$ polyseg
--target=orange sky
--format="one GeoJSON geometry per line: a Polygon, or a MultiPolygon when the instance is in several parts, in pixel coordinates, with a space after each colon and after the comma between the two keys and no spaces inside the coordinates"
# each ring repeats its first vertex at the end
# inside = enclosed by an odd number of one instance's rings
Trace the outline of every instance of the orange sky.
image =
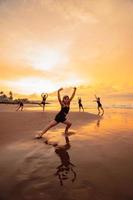
{"type": "Polygon", "coordinates": [[[96,0],[92,1],[74,0],[7,0],[1,0],[0,3],[0,84],[0,90],[13,90],[13,92],[27,94],[46,92],[52,92],[61,86],[66,87],[78,85],[84,85],[84,91],[107,93],[111,94],[114,92],[121,94],[127,94],[132,92],[133,84],[133,61],[132,57],[133,47],[133,11],[133,0],[96,0]]]}

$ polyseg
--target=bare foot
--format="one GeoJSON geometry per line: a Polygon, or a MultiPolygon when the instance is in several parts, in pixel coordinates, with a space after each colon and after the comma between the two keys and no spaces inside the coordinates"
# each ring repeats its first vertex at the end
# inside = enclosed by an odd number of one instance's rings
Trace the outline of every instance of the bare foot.
{"type": "Polygon", "coordinates": [[[41,134],[37,134],[36,136],[35,134],[35,139],[41,139],[42,137],[42,135],[41,134]]]}

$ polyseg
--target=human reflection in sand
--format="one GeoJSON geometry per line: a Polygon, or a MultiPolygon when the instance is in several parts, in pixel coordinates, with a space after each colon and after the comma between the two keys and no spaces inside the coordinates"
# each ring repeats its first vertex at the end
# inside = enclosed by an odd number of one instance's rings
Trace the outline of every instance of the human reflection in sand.
{"type": "Polygon", "coordinates": [[[71,163],[70,158],[68,151],[71,147],[70,142],[68,136],[69,135],[65,135],[65,144],[63,145],[59,145],[56,143],[57,144],[53,143],[50,143],[48,140],[44,142],[47,143],[45,144],[52,145],[55,149],[55,153],[59,156],[61,163],[56,169],[55,177],[56,175],[59,179],[61,187],[62,186],[63,186],[65,181],[70,179],[70,181],[74,182],[76,179],[76,173],[74,169],[75,167],[75,165],[71,163]]]}
{"type": "Polygon", "coordinates": [[[97,127],[100,127],[101,123],[101,122],[103,119],[103,114],[99,116],[98,117],[96,124],[97,127]]]}

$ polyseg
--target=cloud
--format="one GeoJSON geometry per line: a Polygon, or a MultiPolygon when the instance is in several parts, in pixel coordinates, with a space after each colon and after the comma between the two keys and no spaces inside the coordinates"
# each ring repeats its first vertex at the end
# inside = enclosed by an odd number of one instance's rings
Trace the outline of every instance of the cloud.
{"type": "Polygon", "coordinates": [[[98,88],[99,88],[101,83],[103,87],[109,85],[113,86],[120,85],[124,88],[128,88],[127,85],[133,85],[132,76],[133,72],[132,63],[133,65],[132,56],[133,49],[132,42],[133,28],[132,24],[133,18],[133,2],[130,0],[100,0],[92,1],[70,0],[65,1],[61,0],[49,0],[45,1],[39,0],[11,0],[13,1],[6,0],[4,1],[0,1],[0,38],[1,42],[0,51],[1,58],[0,65],[0,77],[4,82],[4,87],[6,87],[6,81],[10,80],[14,82],[25,80],[25,78],[34,79],[42,81],[44,79],[57,86],[68,86],[76,84],[91,84],[98,88]],[[48,63],[53,64],[52,68],[48,63]],[[45,57],[50,57],[48,61],[45,57]],[[57,52],[55,53],[49,53],[50,52],[57,52]]]}

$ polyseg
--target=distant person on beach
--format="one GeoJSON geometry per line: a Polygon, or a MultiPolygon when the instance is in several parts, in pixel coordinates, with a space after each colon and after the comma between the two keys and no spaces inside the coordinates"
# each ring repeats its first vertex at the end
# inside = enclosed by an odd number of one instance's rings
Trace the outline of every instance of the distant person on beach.
{"type": "Polygon", "coordinates": [[[100,97],[97,97],[95,94],[95,99],[97,99],[93,101],[96,102],[97,102],[98,115],[100,115],[101,113],[102,110],[102,115],[104,114],[104,110],[102,105],[101,102],[100,97]]]}
{"type": "Polygon", "coordinates": [[[19,101],[19,104],[17,109],[16,110],[16,111],[20,111],[18,110],[23,111],[23,109],[24,105],[22,101],[19,101]]]}
{"type": "Polygon", "coordinates": [[[43,106],[43,113],[45,109],[46,99],[48,98],[48,94],[46,93],[47,94],[42,93],[41,95],[42,99],[41,105],[43,106]]]}
{"type": "Polygon", "coordinates": [[[79,111],[80,113],[81,109],[84,111],[84,107],[83,106],[81,97],[78,98],[79,111]]]}
{"type": "Polygon", "coordinates": [[[36,136],[34,137],[37,139],[43,138],[41,137],[51,128],[55,126],[60,123],[62,123],[66,125],[65,134],[69,133],[68,132],[68,130],[71,126],[72,125],[71,122],[66,119],[67,114],[69,113],[70,105],[71,102],[75,95],[76,91],[76,87],[75,86],[72,94],[70,98],[69,97],[68,95],[65,95],[61,101],[61,99],[60,92],[64,89],[62,88],[59,89],[57,94],[59,103],[60,103],[61,107],[61,108],[60,112],[56,115],[54,120],[50,122],[48,126],[43,130],[41,134],[39,134],[36,136]]]}

